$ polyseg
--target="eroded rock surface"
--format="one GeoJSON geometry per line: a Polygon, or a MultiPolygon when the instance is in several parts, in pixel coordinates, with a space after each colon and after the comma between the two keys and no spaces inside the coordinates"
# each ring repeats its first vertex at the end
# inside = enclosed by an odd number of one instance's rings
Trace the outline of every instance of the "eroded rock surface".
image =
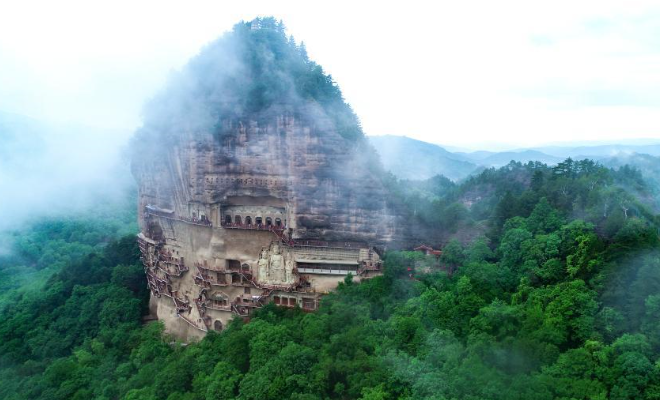
{"type": "Polygon", "coordinates": [[[306,310],[316,310],[320,296],[332,289],[350,273],[358,280],[381,273],[380,249],[402,237],[401,219],[388,203],[388,196],[381,181],[383,173],[374,151],[367,144],[357,118],[330,77],[307,57],[306,50],[287,37],[282,24],[268,18],[235,25],[234,30],[208,46],[148,105],[144,125],[135,137],[133,169],[139,188],[140,245],[152,295],[152,312],[164,321],[168,330],[183,338],[199,336],[210,329],[221,330],[235,314],[248,319],[253,310],[269,302],[288,307],[299,306],[306,310]]]}
{"type": "Polygon", "coordinates": [[[134,173],[139,183],[139,210],[143,256],[153,295],[152,309],[171,331],[183,337],[197,336],[209,329],[222,329],[234,313],[247,318],[253,309],[271,301],[283,305],[315,309],[320,295],[332,289],[350,272],[359,279],[380,273],[380,259],[376,251],[397,236],[397,218],[387,206],[385,192],[378,178],[370,169],[371,156],[363,141],[352,142],[335,133],[331,123],[315,114],[315,118],[279,114],[268,118],[224,121],[220,134],[183,134],[172,146],[154,145],[159,150],[134,160],[134,173]]]}

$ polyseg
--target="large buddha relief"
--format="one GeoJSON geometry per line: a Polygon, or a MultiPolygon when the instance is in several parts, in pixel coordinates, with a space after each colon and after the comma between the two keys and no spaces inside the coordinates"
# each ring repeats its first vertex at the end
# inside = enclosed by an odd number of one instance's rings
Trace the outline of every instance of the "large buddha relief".
{"type": "Polygon", "coordinates": [[[262,249],[258,263],[258,273],[257,280],[260,284],[283,286],[287,286],[295,284],[297,280],[294,271],[295,263],[293,257],[293,253],[288,249],[273,241],[269,247],[262,249]]]}

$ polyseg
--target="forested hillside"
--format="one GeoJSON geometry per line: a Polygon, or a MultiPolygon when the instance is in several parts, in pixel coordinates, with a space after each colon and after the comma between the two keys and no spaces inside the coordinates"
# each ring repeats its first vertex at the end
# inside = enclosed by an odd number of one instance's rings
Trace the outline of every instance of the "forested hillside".
{"type": "Polygon", "coordinates": [[[450,151],[438,145],[402,136],[386,135],[382,136],[368,136],[369,141],[380,155],[384,168],[400,179],[425,180],[437,175],[442,175],[454,181],[460,181],[472,175],[476,175],[486,168],[507,166],[511,161],[525,164],[530,162],[539,162],[553,166],[567,158],[578,159],[589,159],[600,162],[605,165],[618,167],[628,164],[644,170],[657,163],[657,158],[660,154],[660,147],[655,140],[629,140],[619,144],[601,144],[594,142],[589,145],[575,146],[566,143],[562,146],[552,146],[533,148],[521,148],[504,151],[488,151],[484,150],[468,152],[454,150],[450,151]]]}
{"type": "Polygon", "coordinates": [[[0,230],[0,308],[31,291],[39,290],[50,277],[72,263],[79,261],[88,255],[99,251],[112,241],[127,235],[137,233],[136,212],[134,208],[135,196],[134,189],[116,198],[106,199],[95,198],[94,206],[83,207],[76,211],[55,213],[50,216],[39,215],[22,222],[19,227],[8,230],[0,230]]]}
{"type": "Polygon", "coordinates": [[[602,160],[603,164],[617,169],[624,168],[633,168],[638,170],[641,175],[641,179],[646,181],[652,195],[650,201],[660,206],[660,157],[645,154],[633,153],[624,153],[602,160]]]}
{"type": "Polygon", "coordinates": [[[656,205],[655,187],[635,167],[623,166],[614,171],[590,160],[575,161],[568,159],[553,167],[537,162],[521,163],[513,162],[499,169],[490,168],[458,185],[441,176],[424,181],[399,180],[391,174],[387,179],[393,198],[406,205],[407,218],[420,230],[428,232],[429,237],[441,236],[444,242],[457,235],[465,243],[480,235],[486,235],[494,243],[499,243],[502,228],[506,220],[515,216],[529,216],[539,201],[546,201],[558,210],[568,220],[579,219],[592,223],[599,234],[611,238],[632,217],[639,217],[646,221],[655,221],[656,205]]]}
{"type": "Polygon", "coordinates": [[[357,399],[660,399],[660,257],[656,212],[644,200],[650,189],[636,169],[610,170],[592,162],[567,160],[552,168],[539,163],[515,164],[488,170],[458,186],[440,177],[423,182],[390,181],[421,228],[479,232],[472,240],[448,240],[439,261],[414,252],[394,251],[385,254],[385,275],[356,285],[349,276],[336,293],[325,297],[318,313],[267,306],[247,324],[237,319],[221,334],[210,332],[202,342],[183,344],[165,336],[158,321],[143,325],[148,297],[133,235],[105,244],[114,235],[101,235],[93,228],[82,236],[72,222],[35,225],[13,244],[23,253],[17,257],[33,267],[58,269],[39,289],[17,295],[3,305],[0,327],[0,398],[11,399],[357,399]]]}
{"type": "Polygon", "coordinates": [[[437,175],[442,175],[453,180],[460,180],[475,172],[478,168],[478,164],[461,155],[450,152],[437,145],[416,140],[407,137],[386,135],[387,136],[368,136],[369,141],[378,153],[385,169],[402,179],[425,180],[437,175]],[[415,160],[414,164],[409,160],[415,160]]]}

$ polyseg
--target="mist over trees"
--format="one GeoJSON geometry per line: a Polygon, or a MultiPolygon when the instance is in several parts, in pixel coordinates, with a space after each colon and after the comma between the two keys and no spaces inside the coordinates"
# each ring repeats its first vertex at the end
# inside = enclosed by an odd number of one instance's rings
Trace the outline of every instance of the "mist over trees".
{"type": "MultiPolygon", "coordinates": [[[[220,136],[222,120],[235,119],[239,120],[244,117],[257,118],[261,115],[289,113],[306,106],[314,109],[318,116],[330,119],[339,134],[347,138],[357,139],[364,136],[357,117],[343,98],[340,90],[330,75],[326,74],[320,65],[309,59],[303,42],[298,45],[292,36],[287,37],[283,23],[271,17],[236,24],[232,30],[208,45],[179,72],[172,77],[167,87],[145,106],[144,126],[137,134],[136,146],[147,138],[159,140],[185,132],[212,132],[220,136]]],[[[306,112],[301,116],[309,118],[315,113],[306,112]]]]}
{"type": "MultiPolygon", "coordinates": [[[[0,399],[121,399],[134,400],[293,399],[304,400],[339,399],[387,400],[400,399],[542,399],[660,399],[660,246],[656,190],[638,169],[626,165],[613,170],[593,161],[567,159],[551,166],[539,162],[511,163],[501,168],[489,168],[457,184],[440,175],[423,181],[400,180],[390,174],[382,174],[391,202],[418,231],[442,238],[431,245],[444,249],[439,258],[412,251],[387,251],[384,256],[384,275],[357,284],[349,274],[336,292],[324,297],[317,313],[267,304],[248,323],[236,317],[222,333],[211,332],[200,342],[182,343],[164,333],[162,323],[142,319],[148,312],[149,293],[135,238],[135,196],[128,190],[123,202],[94,202],[90,213],[36,219],[1,233],[6,249],[0,255],[0,288],[0,399]]],[[[307,57],[305,47],[289,39],[276,19],[257,19],[260,30],[241,22],[230,34],[209,45],[219,52],[202,52],[146,110],[145,125],[137,137],[146,140],[161,132],[172,133],[215,128],[220,120],[303,104],[321,103],[344,136],[358,141],[363,135],[357,120],[329,75],[307,57]]]]}
{"type": "Polygon", "coordinates": [[[125,147],[129,136],[126,132],[110,131],[72,124],[46,122],[19,115],[0,112],[0,203],[0,232],[9,229],[16,229],[44,218],[69,216],[76,214],[93,214],[97,204],[103,209],[113,204],[122,205],[128,193],[136,187],[129,173],[129,163],[125,147]]]}
{"type": "MultiPolygon", "coordinates": [[[[469,242],[449,240],[440,259],[415,252],[388,252],[385,257],[385,275],[355,285],[349,276],[336,293],[326,296],[316,314],[268,305],[247,324],[237,319],[223,333],[210,332],[204,340],[184,346],[162,335],[161,323],[140,324],[149,298],[132,236],[64,262],[40,291],[34,291],[3,306],[4,319],[0,322],[1,394],[4,399],[70,399],[97,398],[154,399],[452,399],[595,399],[655,399],[660,387],[660,371],[655,363],[660,355],[657,296],[660,291],[660,259],[657,224],[651,209],[636,198],[650,189],[633,169],[610,170],[592,162],[567,160],[553,168],[533,163],[488,170],[459,186],[439,177],[422,183],[403,183],[402,193],[422,191],[453,199],[478,190],[486,204],[494,204],[490,214],[475,204],[466,209],[466,218],[484,218],[485,234],[469,242]]],[[[47,233],[44,241],[58,240],[53,227],[34,227],[32,235],[47,233]]],[[[411,209],[424,210],[420,203],[407,202],[411,209]]],[[[448,219],[444,206],[433,211],[448,219]]]]}
{"type": "Polygon", "coordinates": [[[490,168],[457,184],[441,176],[424,181],[401,180],[389,174],[385,180],[394,198],[398,199],[398,204],[407,204],[408,219],[420,230],[443,231],[444,242],[453,236],[463,237],[465,242],[483,234],[496,243],[507,220],[516,216],[529,217],[539,201],[552,205],[563,219],[579,218],[593,224],[598,232],[609,239],[627,222],[634,217],[640,217],[655,222],[657,213],[656,186],[644,179],[638,169],[627,166],[616,169],[610,169],[590,160],[575,161],[569,158],[555,166],[550,166],[537,162],[521,163],[513,162],[502,168],[490,168]]]}

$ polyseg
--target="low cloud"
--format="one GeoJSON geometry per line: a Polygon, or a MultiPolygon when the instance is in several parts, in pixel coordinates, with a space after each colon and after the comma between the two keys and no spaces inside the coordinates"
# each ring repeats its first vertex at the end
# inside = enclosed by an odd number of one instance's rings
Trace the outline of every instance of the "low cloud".
{"type": "Polygon", "coordinates": [[[74,125],[50,124],[13,114],[0,113],[0,230],[19,228],[22,224],[48,216],[81,212],[93,212],[94,203],[100,201],[105,202],[121,199],[133,184],[128,168],[128,159],[124,155],[124,146],[129,135],[123,132],[106,131],[74,125]]]}

